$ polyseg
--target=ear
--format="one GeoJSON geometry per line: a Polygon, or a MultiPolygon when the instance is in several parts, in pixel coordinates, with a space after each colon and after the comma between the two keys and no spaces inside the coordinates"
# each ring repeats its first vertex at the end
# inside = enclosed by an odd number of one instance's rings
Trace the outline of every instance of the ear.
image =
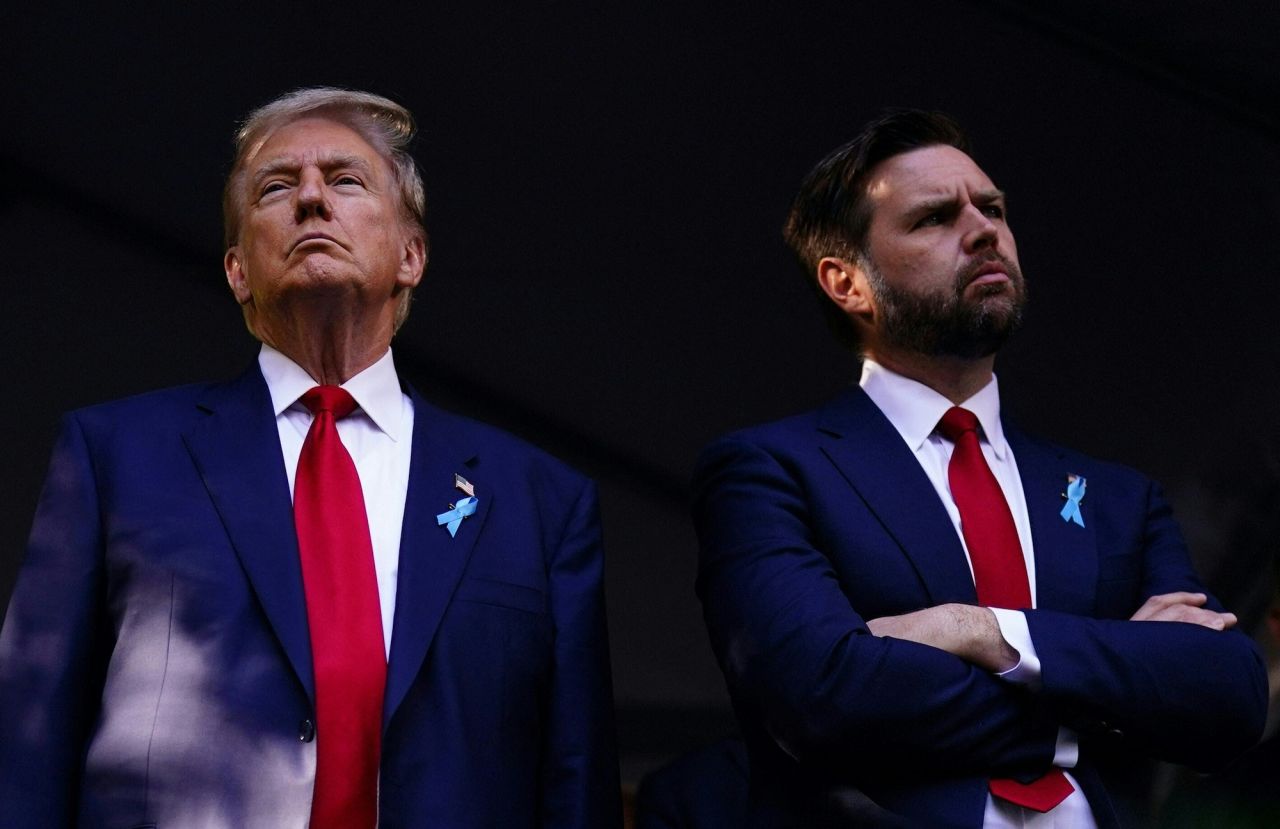
{"type": "Polygon", "coordinates": [[[243,264],[238,246],[233,246],[227,250],[224,256],[224,268],[228,284],[237,302],[242,305],[248,304],[252,297],[251,292],[243,270],[243,264]]]}
{"type": "Polygon", "coordinates": [[[874,311],[874,304],[865,272],[861,266],[836,257],[824,257],[819,262],[817,268],[817,278],[819,286],[828,297],[848,315],[855,318],[869,318],[874,311]]]}
{"type": "Polygon", "coordinates": [[[397,284],[401,287],[413,288],[417,286],[422,278],[427,261],[426,244],[421,233],[412,233],[405,241],[397,279],[397,284]]]}
{"type": "Polygon", "coordinates": [[[1269,610],[1267,620],[1269,629],[1274,640],[1280,644],[1280,606],[1274,605],[1269,610]]]}

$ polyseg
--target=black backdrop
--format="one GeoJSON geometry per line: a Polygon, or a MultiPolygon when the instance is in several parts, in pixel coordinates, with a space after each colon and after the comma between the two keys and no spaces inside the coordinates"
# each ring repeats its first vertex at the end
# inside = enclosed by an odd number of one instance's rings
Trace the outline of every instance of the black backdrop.
{"type": "Polygon", "coordinates": [[[341,84],[394,96],[419,116],[433,246],[430,269],[395,351],[402,370],[431,400],[512,429],[596,476],[602,484],[615,681],[627,777],[732,725],[692,592],[695,544],[686,516],[685,483],[698,448],[717,433],[814,405],[856,376],[856,367],[832,340],[779,239],[780,220],[802,174],[884,105],[940,107],[971,128],[979,161],[1011,197],[1011,219],[1034,298],[1029,324],[998,363],[1006,405],[1027,429],[1142,468],[1166,483],[1204,575],[1253,625],[1267,599],[1280,496],[1275,312],[1280,300],[1280,68],[1280,8],[1270,2],[1232,3],[977,2],[700,4],[472,3],[390,4],[370,1],[340,7],[297,4],[27,5],[1,12],[4,130],[0,132],[0,229],[7,401],[0,411],[6,462],[0,504],[0,605],[7,602],[60,411],[160,386],[232,375],[256,350],[222,281],[219,200],[235,119],[279,92],[302,85],[341,84]]]}

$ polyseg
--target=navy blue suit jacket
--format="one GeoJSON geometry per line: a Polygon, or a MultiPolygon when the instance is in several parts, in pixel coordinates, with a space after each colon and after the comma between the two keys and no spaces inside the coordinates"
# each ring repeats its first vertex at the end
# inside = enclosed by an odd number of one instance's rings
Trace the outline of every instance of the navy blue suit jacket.
{"type": "Polygon", "coordinates": [[[746,737],[752,762],[752,826],[893,824],[896,816],[911,825],[980,827],[990,776],[1034,777],[1050,765],[1060,724],[1082,733],[1081,764],[1074,770],[1103,827],[1115,820],[1090,760],[1090,734],[1119,731],[1159,758],[1203,768],[1219,765],[1257,741],[1265,715],[1266,679],[1261,661],[1247,636],[1180,623],[1127,621],[1148,596],[1180,590],[1202,591],[1167,505],[1154,484],[1133,471],[1027,437],[1005,424],[1026,495],[1034,544],[1038,606],[1025,614],[1043,669],[1041,690],[1020,689],[937,648],[869,634],[865,620],[953,602],[976,604],[975,590],[960,541],[929,480],[895,429],[859,387],[850,388],[823,409],[721,438],[704,452],[695,474],[694,513],[701,544],[698,588],[713,644],[746,737]],[[1059,516],[1069,473],[1087,478],[1082,527],[1059,516]]]}
{"type": "MultiPolygon", "coordinates": [[[[0,640],[0,823],[6,827],[302,827],[308,817],[315,762],[312,660],[290,496],[267,387],[256,365],[232,383],[167,390],[74,412],[66,417],[0,640]]],[[[620,822],[596,493],[591,482],[539,451],[497,430],[435,409],[414,393],[415,418],[385,702],[380,804],[380,827],[608,827],[620,822]],[[456,499],[455,472],[474,483],[479,509],[451,536],[434,518],[456,499]]]]}

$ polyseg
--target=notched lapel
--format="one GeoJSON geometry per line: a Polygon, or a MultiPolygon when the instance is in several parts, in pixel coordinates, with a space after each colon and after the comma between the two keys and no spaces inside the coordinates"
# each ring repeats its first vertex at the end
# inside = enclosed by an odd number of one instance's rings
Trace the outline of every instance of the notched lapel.
{"type": "Polygon", "coordinates": [[[1081,474],[1084,470],[1069,468],[1067,459],[1057,452],[1033,443],[1006,423],[1006,436],[1014,453],[1026,500],[1034,547],[1037,591],[1037,607],[1090,616],[1094,615],[1098,564],[1097,536],[1091,508],[1091,498],[1102,497],[1092,486],[1081,504],[1084,528],[1061,517],[1069,474],[1081,474]]]}
{"type": "Polygon", "coordinates": [[[860,388],[853,388],[831,403],[822,413],[819,425],[821,449],[871,510],[912,563],[933,605],[951,602],[976,604],[976,593],[964,552],[954,527],[927,476],[891,423],[860,388]]]}
{"type": "Polygon", "coordinates": [[[415,409],[411,466],[400,549],[397,594],[383,718],[385,729],[420,669],[492,507],[495,498],[489,481],[470,471],[477,458],[474,448],[454,434],[447,422],[415,392],[411,392],[415,409]],[[455,537],[435,517],[465,495],[454,487],[454,474],[460,474],[473,484],[477,501],[475,513],[463,520],[455,537]]]}
{"type": "Polygon", "coordinates": [[[304,592],[288,482],[268,389],[256,365],[232,382],[215,388],[199,405],[206,415],[182,436],[256,595],[295,672],[310,698],[314,700],[313,675],[304,592]]]}

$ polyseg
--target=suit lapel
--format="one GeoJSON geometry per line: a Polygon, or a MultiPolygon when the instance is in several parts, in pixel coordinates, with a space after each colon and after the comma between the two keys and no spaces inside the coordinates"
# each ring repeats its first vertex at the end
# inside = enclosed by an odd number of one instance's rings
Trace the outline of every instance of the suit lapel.
{"type": "Polygon", "coordinates": [[[912,562],[934,605],[950,602],[976,603],[976,594],[966,557],[953,525],[929,479],[898,432],[864,392],[855,385],[831,403],[819,414],[820,447],[912,562]]]}
{"type": "Polygon", "coordinates": [[[183,437],[256,596],[308,696],[314,701],[313,675],[306,610],[290,493],[269,393],[256,363],[236,380],[213,389],[198,405],[204,414],[183,437]]]}
{"type": "Polygon", "coordinates": [[[1005,432],[1016,461],[1026,500],[1033,540],[1037,590],[1037,607],[1090,616],[1094,613],[1095,587],[1098,575],[1096,530],[1088,496],[1081,504],[1085,527],[1080,526],[1061,517],[1068,474],[1083,473],[1082,469],[1071,469],[1062,453],[1032,442],[1006,422],[1005,432]]]}
{"type": "Polygon", "coordinates": [[[410,390],[414,406],[411,465],[400,548],[397,594],[383,720],[385,729],[419,671],[491,508],[493,499],[492,485],[469,471],[476,459],[476,449],[447,417],[425,402],[414,390],[410,390]],[[454,537],[435,518],[466,495],[455,488],[454,475],[459,473],[475,486],[477,512],[463,520],[454,537]]]}

